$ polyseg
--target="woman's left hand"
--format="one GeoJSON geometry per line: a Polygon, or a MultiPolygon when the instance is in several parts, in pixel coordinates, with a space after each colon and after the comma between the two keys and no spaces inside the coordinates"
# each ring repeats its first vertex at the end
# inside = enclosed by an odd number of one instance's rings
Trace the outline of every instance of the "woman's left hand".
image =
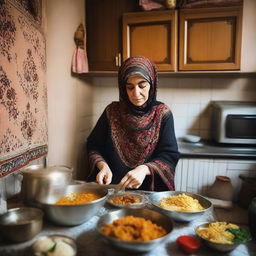
{"type": "Polygon", "coordinates": [[[130,188],[135,189],[139,188],[142,184],[146,176],[146,175],[150,175],[150,173],[149,168],[145,165],[141,165],[128,172],[122,179],[119,184],[122,189],[126,188],[130,188]]]}

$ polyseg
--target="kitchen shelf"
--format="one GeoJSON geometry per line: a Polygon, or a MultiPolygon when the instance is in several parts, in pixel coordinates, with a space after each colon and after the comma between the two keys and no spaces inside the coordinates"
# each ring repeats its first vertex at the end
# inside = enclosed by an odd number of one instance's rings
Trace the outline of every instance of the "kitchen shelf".
{"type": "MultiPolygon", "coordinates": [[[[177,72],[158,72],[158,76],[161,77],[165,77],[174,78],[178,77],[185,78],[256,78],[256,72],[247,72],[227,71],[219,71],[221,72],[214,71],[204,71],[206,72],[200,71],[201,72],[193,71],[179,72],[181,71],[177,72]]],[[[80,78],[94,77],[98,76],[109,77],[115,77],[119,74],[118,73],[117,71],[90,71],[90,72],[83,74],[72,74],[80,78]]]]}

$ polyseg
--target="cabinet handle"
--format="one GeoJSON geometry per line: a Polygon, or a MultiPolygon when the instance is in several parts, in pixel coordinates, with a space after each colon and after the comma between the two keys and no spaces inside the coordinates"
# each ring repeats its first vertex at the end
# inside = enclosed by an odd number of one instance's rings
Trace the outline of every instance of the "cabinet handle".
{"type": "Polygon", "coordinates": [[[118,65],[120,68],[121,64],[121,53],[119,53],[118,56],[118,65]]]}
{"type": "Polygon", "coordinates": [[[119,62],[118,57],[120,56],[115,56],[115,64],[117,68],[119,66],[119,62]]]}

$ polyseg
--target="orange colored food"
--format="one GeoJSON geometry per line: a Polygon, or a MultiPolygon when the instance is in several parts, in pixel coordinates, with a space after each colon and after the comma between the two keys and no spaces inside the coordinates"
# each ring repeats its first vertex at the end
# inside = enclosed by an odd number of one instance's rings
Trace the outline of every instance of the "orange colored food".
{"type": "Polygon", "coordinates": [[[138,196],[129,194],[123,194],[125,195],[117,196],[116,196],[109,200],[111,203],[125,205],[140,203],[140,198],[138,196]]]}
{"type": "Polygon", "coordinates": [[[96,194],[92,193],[81,193],[79,194],[73,193],[69,196],[66,196],[59,199],[55,204],[58,205],[76,205],[83,204],[96,200],[100,198],[101,197],[96,194]]]}
{"type": "Polygon", "coordinates": [[[163,227],[141,217],[130,216],[126,216],[126,217],[113,221],[113,223],[107,224],[102,227],[101,226],[101,230],[105,235],[109,236],[125,241],[148,241],[159,238],[167,234],[166,230],[163,227]]]}

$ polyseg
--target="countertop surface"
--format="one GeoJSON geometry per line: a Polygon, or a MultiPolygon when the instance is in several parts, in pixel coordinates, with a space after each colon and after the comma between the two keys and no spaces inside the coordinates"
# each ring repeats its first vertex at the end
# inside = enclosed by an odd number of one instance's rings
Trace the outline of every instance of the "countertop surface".
{"type": "MultiPolygon", "coordinates": [[[[174,222],[174,228],[164,243],[160,244],[150,252],[137,254],[135,253],[131,253],[119,250],[111,246],[107,243],[102,238],[96,229],[97,222],[101,216],[109,212],[117,209],[106,204],[99,212],[99,213],[84,224],[72,227],[58,226],[45,221],[44,222],[43,230],[33,239],[24,243],[14,244],[7,244],[3,241],[0,241],[0,256],[28,256],[30,255],[29,251],[31,246],[36,239],[37,238],[44,235],[55,234],[61,234],[75,238],[78,249],[77,256],[99,256],[103,255],[120,256],[136,255],[145,256],[184,256],[184,253],[180,251],[175,240],[181,235],[195,235],[194,230],[197,226],[203,223],[216,220],[220,220],[213,209],[206,211],[202,217],[189,223],[184,223],[174,222]]],[[[237,256],[256,255],[256,244],[254,240],[248,243],[239,245],[234,251],[225,254],[217,253],[214,251],[209,249],[203,245],[201,247],[193,256],[211,256],[222,255],[237,256]]],[[[229,209],[227,213],[230,216],[235,215],[229,209]]],[[[220,218],[222,220],[226,219],[220,218]]]]}
{"type": "Polygon", "coordinates": [[[178,138],[178,145],[181,156],[183,158],[189,157],[194,158],[216,158],[237,159],[241,159],[256,160],[256,145],[251,145],[229,144],[222,144],[211,142],[213,141],[201,140],[196,143],[187,142],[182,139],[183,138],[178,138]]]}

